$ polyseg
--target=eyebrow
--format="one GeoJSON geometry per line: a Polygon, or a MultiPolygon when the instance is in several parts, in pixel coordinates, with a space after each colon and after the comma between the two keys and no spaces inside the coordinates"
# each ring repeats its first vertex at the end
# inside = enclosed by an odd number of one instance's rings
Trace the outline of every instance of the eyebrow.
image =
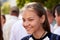
{"type": "Polygon", "coordinates": [[[28,17],[30,18],[34,18],[33,15],[32,17],[28,17]]]}
{"type": "MultiPolygon", "coordinates": [[[[31,18],[31,19],[35,17],[28,17],[27,19],[31,18]]],[[[23,17],[22,19],[24,19],[23,17]]]]}

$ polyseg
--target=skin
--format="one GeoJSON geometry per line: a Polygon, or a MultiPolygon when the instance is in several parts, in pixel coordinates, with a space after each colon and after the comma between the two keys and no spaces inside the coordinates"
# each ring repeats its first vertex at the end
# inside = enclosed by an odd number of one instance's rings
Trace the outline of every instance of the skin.
{"type": "Polygon", "coordinates": [[[55,12],[55,19],[58,26],[60,26],[60,16],[58,16],[56,9],[55,12]]]}
{"type": "Polygon", "coordinates": [[[1,15],[1,25],[3,26],[5,22],[5,20],[1,15]]]}
{"type": "Polygon", "coordinates": [[[28,9],[24,11],[22,16],[23,20],[23,25],[29,34],[33,34],[33,36],[37,39],[39,39],[45,31],[44,30],[42,27],[42,23],[44,22],[45,18],[44,14],[42,17],[40,17],[38,16],[34,10],[33,10],[28,9]]]}

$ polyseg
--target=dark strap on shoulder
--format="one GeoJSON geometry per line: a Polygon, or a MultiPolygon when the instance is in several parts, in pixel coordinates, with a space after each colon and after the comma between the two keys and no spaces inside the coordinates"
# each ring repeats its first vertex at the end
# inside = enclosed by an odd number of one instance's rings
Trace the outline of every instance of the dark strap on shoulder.
{"type": "Polygon", "coordinates": [[[52,34],[51,36],[51,40],[60,40],[60,36],[55,34],[52,34]]]}
{"type": "Polygon", "coordinates": [[[30,40],[28,39],[32,36],[27,36],[21,39],[22,40],[30,40]]]}

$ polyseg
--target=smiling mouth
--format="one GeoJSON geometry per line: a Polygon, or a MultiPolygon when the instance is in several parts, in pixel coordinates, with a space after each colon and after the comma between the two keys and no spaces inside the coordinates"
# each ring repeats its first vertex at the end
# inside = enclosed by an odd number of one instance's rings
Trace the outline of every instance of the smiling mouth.
{"type": "Polygon", "coordinates": [[[29,29],[31,28],[26,28],[27,31],[31,30],[29,29]]]}
{"type": "Polygon", "coordinates": [[[32,28],[26,28],[27,32],[28,31],[32,28]]]}

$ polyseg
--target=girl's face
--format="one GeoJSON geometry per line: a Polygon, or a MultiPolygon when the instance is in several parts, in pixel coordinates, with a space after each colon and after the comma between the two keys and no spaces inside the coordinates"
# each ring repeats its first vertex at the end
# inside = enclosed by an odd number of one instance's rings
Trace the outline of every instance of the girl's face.
{"type": "Polygon", "coordinates": [[[41,30],[39,29],[43,27],[39,27],[42,25],[44,19],[43,18],[38,16],[35,11],[31,10],[25,10],[23,13],[22,17],[23,19],[23,25],[29,34],[31,34],[39,30],[41,30]]]}

